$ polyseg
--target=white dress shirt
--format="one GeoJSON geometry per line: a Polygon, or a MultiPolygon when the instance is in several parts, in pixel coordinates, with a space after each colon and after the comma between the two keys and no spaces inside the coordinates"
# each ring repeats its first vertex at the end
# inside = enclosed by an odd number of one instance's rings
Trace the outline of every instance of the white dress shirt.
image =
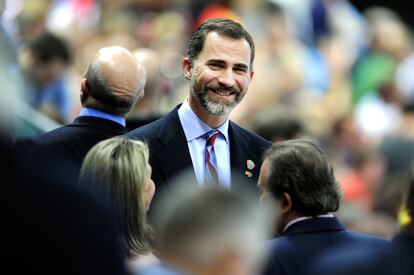
{"type": "Polygon", "coordinates": [[[289,222],[284,228],[282,232],[283,233],[291,226],[296,223],[301,221],[311,219],[316,217],[321,218],[332,218],[335,216],[332,214],[321,214],[323,215],[311,216],[305,216],[298,218],[295,219],[289,222]]]}
{"type": "MultiPolygon", "coordinates": [[[[202,185],[204,183],[205,167],[205,152],[206,140],[204,135],[213,129],[208,125],[198,118],[189,105],[187,98],[178,110],[178,115],[185,134],[194,170],[198,184],[202,185]]],[[[226,120],[223,124],[216,129],[222,134],[218,136],[215,142],[214,148],[217,161],[218,171],[218,177],[219,185],[227,188],[231,187],[230,151],[230,142],[228,136],[228,130],[229,120],[226,120]]]]}

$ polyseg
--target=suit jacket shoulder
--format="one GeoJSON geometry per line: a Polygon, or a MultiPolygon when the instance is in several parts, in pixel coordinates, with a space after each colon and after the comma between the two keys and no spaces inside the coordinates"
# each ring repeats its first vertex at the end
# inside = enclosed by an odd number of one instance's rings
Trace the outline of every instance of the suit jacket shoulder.
{"type": "Polygon", "coordinates": [[[94,145],[103,140],[119,135],[126,134],[126,128],[119,124],[109,120],[95,117],[83,116],[77,118],[71,123],[40,135],[29,137],[25,137],[17,139],[14,145],[14,152],[18,158],[28,158],[36,162],[40,161],[45,165],[39,167],[44,167],[45,171],[49,173],[61,174],[68,177],[73,181],[77,180],[78,173],[83,159],[87,153],[94,145]]]}
{"type": "Polygon", "coordinates": [[[355,243],[342,246],[325,252],[319,255],[310,265],[308,275],[318,274],[331,275],[365,275],[369,274],[382,275],[390,275],[394,274],[405,275],[412,274],[413,269],[410,266],[411,260],[413,254],[401,253],[394,247],[390,243],[390,246],[385,248],[375,248],[367,246],[363,243],[355,243]]]}
{"type": "Polygon", "coordinates": [[[21,137],[16,140],[15,145],[18,146],[23,144],[36,146],[37,145],[51,145],[55,143],[60,143],[64,141],[74,141],[73,138],[78,139],[81,135],[83,139],[88,135],[90,139],[96,139],[102,136],[112,136],[126,134],[126,128],[119,124],[109,120],[95,117],[83,116],[77,118],[71,123],[45,133],[39,135],[27,137],[21,137]]]}
{"type": "Polygon", "coordinates": [[[269,249],[269,260],[265,268],[264,274],[305,274],[306,268],[316,256],[326,251],[337,248],[344,245],[354,244],[358,244],[375,249],[382,249],[389,247],[390,243],[382,238],[366,234],[346,230],[336,218],[314,218],[296,223],[289,227],[283,235],[268,242],[266,245],[269,249]]]}

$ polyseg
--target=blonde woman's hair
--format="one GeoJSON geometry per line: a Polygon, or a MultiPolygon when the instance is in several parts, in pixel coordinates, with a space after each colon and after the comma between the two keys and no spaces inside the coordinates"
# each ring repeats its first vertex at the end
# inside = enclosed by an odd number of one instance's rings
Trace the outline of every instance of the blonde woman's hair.
{"type": "Polygon", "coordinates": [[[146,220],[146,210],[144,198],[145,181],[147,176],[147,167],[149,159],[149,150],[147,144],[141,141],[133,140],[123,137],[115,137],[100,142],[93,147],[88,153],[83,161],[80,173],[80,182],[91,186],[94,191],[102,192],[105,196],[109,197],[113,207],[119,231],[122,235],[122,243],[125,249],[127,256],[131,257],[148,253],[151,249],[149,240],[150,230],[146,220]]]}

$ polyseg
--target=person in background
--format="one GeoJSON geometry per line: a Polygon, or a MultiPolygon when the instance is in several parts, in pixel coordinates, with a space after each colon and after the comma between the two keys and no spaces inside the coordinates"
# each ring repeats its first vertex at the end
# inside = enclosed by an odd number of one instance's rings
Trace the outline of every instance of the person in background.
{"type": "Polygon", "coordinates": [[[28,103],[35,109],[43,113],[52,119],[60,123],[67,123],[70,115],[71,106],[70,105],[70,96],[64,75],[65,71],[68,67],[71,61],[72,55],[69,46],[65,40],[51,33],[45,33],[27,42],[22,48],[19,55],[20,63],[23,71],[26,77],[31,90],[28,94],[28,103]]]}
{"type": "Polygon", "coordinates": [[[165,79],[161,71],[160,64],[161,62],[159,54],[154,50],[147,48],[138,48],[132,52],[137,59],[146,69],[146,73],[145,96],[138,102],[137,102],[132,110],[128,115],[126,119],[126,125],[128,130],[130,131],[154,121],[162,117],[160,110],[160,106],[164,92],[165,79]]]}
{"type": "Polygon", "coordinates": [[[131,140],[124,137],[114,137],[98,143],[89,151],[84,160],[80,172],[80,183],[84,185],[87,184],[93,192],[100,194],[107,198],[111,201],[118,225],[118,228],[121,235],[120,240],[128,259],[129,264],[133,266],[149,263],[157,260],[155,256],[151,253],[151,230],[146,221],[146,212],[149,208],[155,189],[154,183],[151,179],[151,167],[148,162],[149,156],[149,150],[146,144],[140,141],[131,140]]]}
{"type": "Polygon", "coordinates": [[[53,174],[57,177],[70,178],[72,182],[77,182],[82,161],[89,150],[98,142],[127,132],[125,125],[125,118],[137,99],[142,97],[146,77],[144,68],[127,49],[117,46],[100,48],[91,62],[81,82],[80,100],[83,106],[79,116],[71,123],[41,135],[30,137],[24,137],[17,139],[14,146],[17,154],[27,155],[35,162],[43,162],[41,166],[45,173],[53,174]]]}
{"type": "Polygon", "coordinates": [[[301,119],[299,115],[287,107],[281,106],[272,106],[262,110],[254,115],[250,124],[253,132],[266,139],[274,143],[275,142],[285,140],[298,138],[302,137],[306,135],[306,129],[304,121],[301,119]]]}
{"type": "Polygon", "coordinates": [[[267,244],[269,251],[269,259],[262,273],[267,275],[274,274],[305,274],[310,263],[322,252],[345,244],[358,243],[367,247],[382,249],[388,246],[389,242],[378,237],[346,230],[332,213],[339,209],[341,194],[333,170],[324,152],[315,144],[309,141],[300,139],[277,142],[266,152],[265,157],[261,170],[258,184],[262,191],[262,201],[272,200],[276,202],[280,209],[280,214],[274,227],[277,237],[271,240],[267,244]]]}
{"type": "Polygon", "coordinates": [[[263,212],[259,208],[253,195],[249,193],[235,192],[215,186],[206,186],[198,189],[186,176],[178,177],[171,191],[162,194],[162,199],[155,209],[155,225],[157,229],[155,247],[162,262],[137,270],[137,274],[164,274],[225,275],[229,274],[236,275],[256,274],[262,262],[263,253],[258,246],[268,235],[267,228],[265,224],[263,212]],[[176,192],[178,196],[170,196],[169,192],[176,192]]]}

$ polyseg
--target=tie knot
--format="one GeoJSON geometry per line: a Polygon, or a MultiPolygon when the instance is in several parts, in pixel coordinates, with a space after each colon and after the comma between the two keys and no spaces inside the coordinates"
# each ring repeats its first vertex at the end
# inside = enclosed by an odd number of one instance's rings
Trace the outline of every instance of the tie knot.
{"type": "Polygon", "coordinates": [[[211,146],[214,147],[215,142],[216,138],[220,135],[220,132],[217,130],[210,130],[212,131],[208,132],[207,138],[207,142],[206,144],[211,146]]]}

